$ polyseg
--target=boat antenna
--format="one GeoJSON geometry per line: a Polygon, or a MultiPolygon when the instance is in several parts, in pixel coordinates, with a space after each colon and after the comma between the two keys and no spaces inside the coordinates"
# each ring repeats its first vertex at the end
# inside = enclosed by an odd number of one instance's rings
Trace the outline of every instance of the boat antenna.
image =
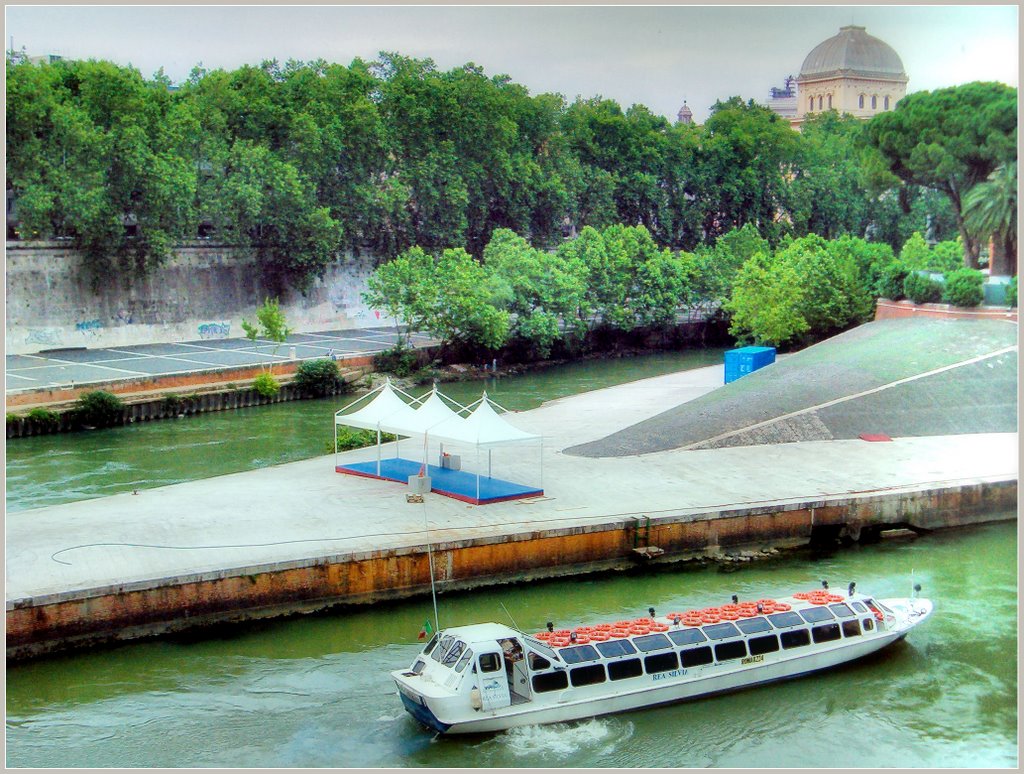
{"type": "Polygon", "coordinates": [[[427,536],[427,547],[432,599],[435,621],[435,631],[440,631],[434,572],[434,564],[432,554],[432,545],[429,538],[429,528],[427,520],[426,500],[426,496],[421,495],[423,506],[424,523],[427,536]]]}
{"type": "Polygon", "coordinates": [[[518,631],[520,628],[511,614],[507,609],[503,603],[499,601],[499,603],[504,611],[508,617],[512,622],[513,625],[518,631]]]}

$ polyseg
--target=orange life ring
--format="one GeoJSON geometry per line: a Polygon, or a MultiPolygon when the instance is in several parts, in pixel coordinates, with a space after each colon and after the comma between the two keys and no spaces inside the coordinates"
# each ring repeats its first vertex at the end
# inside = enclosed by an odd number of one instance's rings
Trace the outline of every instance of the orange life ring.
{"type": "Polygon", "coordinates": [[[589,634],[593,631],[592,627],[588,626],[578,626],[580,627],[575,627],[572,631],[578,635],[583,634],[589,634]]]}
{"type": "Polygon", "coordinates": [[[575,642],[570,641],[572,644],[581,645],[590,643],[591,637],[587,634],[581,634],[577,636],[575,642]]]}
{"type": "Polygon", "coordinates": [[[789,611],[793,608],[790,604],[782,602],[775,602],[775,612],[785,612],[789,611]]]}
{"type": "Polygon", "coordinates": [[[649,634],[651,630],[649,626],[643,625],[633,625],[628,630],[631,636],[634,635],[644,635],[649,634]]]}
{"type": "Polygon", "coordinates": [[[535,633],[534,638],[541,640],[548,640],[554,636],[552,632],[546,631],[535,633]]]}
{"type": "Polygon", "coordinates": [[[682,624],[688,626],[701,626],[703,622],[700,616],[686,616],[682,618],[682,624]]]}
{"type": "Polygon", "coordinates": [[[606,632],[612,629],[613,627],[611,624],[604,623],[593,626],[594,631],[601,631],[606,632]]]}
{"type": "Polygon", "coordinates": [[[618,638],[616,639],[626,638],[629,636],[629,632],[625,629],[621,628],[612,628],[608,633],[610,638],[618,638]]]}
{"type": "Polygon", "coordinates": [[[741,605],[732,603],[728,603],[720,606],[719,609],[724,612],[738,612],[741,605]]]}
{"type": "Polygon", "coordinates": [[[736,611],[726,611],[722,610],[719,617],[723,620],[728,621],[732,621],[740,619],[740,613],[736,611]]]}
{"type": "Polygon", "coordinates": [[[845,600],[842,596],[835,594],[829,594],[828,597],[829,601],[833,603],[843,602],[845,600]]]}
{"type": "Polygon", "coordinates": [[[756,604],[759,604],[765,607],[775,604],[775,599],[761,599],[757,600],[756,604]]]}
{"type": "Polygon", "coordinates": [[[567,639],[571,633],[571,631],[567,629],[557,630],[553,632],[554,636],[567,639]]]}
{"type": "Polygon", "coordinates": [[[686,617],[687,613],[676,612],[668,613],[666,617],[673,622],[677,618],[681,619],[686,617]]]}
{"type": "Polygon", "coordinates": [[[716,614],[704,613],[701,616],[702,623],[709,624],[718,623],[720,620],[720,616],[716,614]]]}
{"type": "Polygon", "coordinates": [[[650,625],[650,630],[653,632],[667,632],[670,627],[666,624],[655,622],[650,625]]]}
{"type": "Polygon", "coordinates": [[[569,645],[569,641],[568,638],[554,637],[549,640],[548,644],[553,647],[565,647],[569,645]]]}
{"type": "Polygon", "coordinates": [[[590,634],[590,640],[594,642],[602,642],[606,641],[611,638],[607,631],[602,630],[600,631],[595,631],[590,634]]]}
{"type": "Polygon", "coordinates": [[[812,592],[798,592],[791,595],[796,599],[807,600],[812,592]]]}

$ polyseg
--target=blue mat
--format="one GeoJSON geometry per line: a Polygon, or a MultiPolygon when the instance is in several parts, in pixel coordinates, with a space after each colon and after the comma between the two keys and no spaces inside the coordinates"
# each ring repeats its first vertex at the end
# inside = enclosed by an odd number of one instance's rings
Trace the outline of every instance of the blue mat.
{"type": "MultiPolygon", "coordinates": [[[[466,502],[479,505],[529,497],[542,496],[544,490],[490,477],[480,476],[478,497],[478,477],[472,473],[429,465],[426,473],[431,479],[431,491],[466,502]]],[[[423,463],[401,458],[381,459],[379,476],[376,461],[353,463],[336,466],[336,472],[408,484],[409,476],[418,475],[423,463]]]]}

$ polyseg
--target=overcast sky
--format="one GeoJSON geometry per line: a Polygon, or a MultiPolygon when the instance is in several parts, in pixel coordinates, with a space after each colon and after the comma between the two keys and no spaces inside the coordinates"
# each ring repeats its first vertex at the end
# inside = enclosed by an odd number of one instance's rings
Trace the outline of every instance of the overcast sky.
{"type": "Polygon", "coordinates": [[[31,54],[56,54],[71,58],[97,58],[135,66],[148,78],[161,67],[175,83],[185,79],[194,65],[230,69],[268,59],[318,59],[348,64],[357,56],[372,61],[381,50],[434,61],[442,71],[473,61],[489,75],[506,74],[533,93],[558,92],[567,98],[604,96],[626,107],[637,102],[672,120],[685,99],[700,122],[714,101],[736,95],[761,102],[790,74],[796,75],[809,50],[848,24],[858,24],[893,47],[903,59],[911,93],[983,79],[1018,85],[1018,9],[1016,5],[912,6],[509,6],[48,6],[6,6],[6,44],[31,54]]]}

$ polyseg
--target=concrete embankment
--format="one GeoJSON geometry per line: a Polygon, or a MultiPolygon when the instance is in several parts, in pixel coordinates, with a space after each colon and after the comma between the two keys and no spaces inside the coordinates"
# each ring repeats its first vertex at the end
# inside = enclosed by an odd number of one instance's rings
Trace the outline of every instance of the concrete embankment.
{"type": "MultiPolygon", "coordinates": [[[[789,548],[844,537],[861,539],[892,527],[931,530],[1016,518],[1017,482],[1002,480],[880,494],[843,497],[668,517],[639,515],[604,523],[440,542],[431,548],[437,589],[442,591],[631,567],[641,563],[661,563],[769,547],[789,548]]],[[[315,611],[341,604],[360,605],[430,593],[430,557],[424,544],[240,568],[12,600],[7,605],[7,658],[16,659],[98,643],[157,635],[203,626],[315,611]]]]}
{"type": "MultiPolygon", "coordinates": [[[[804,545],[812,540],[865,537],[885,527],[943,528],[1017,516],[1017,440],[1015,432],[897,439],[887,443],[846,440],[700,450],[677,450],[617,458],[585,458],[561,453],[565,448],[600,438],[721,386],[721,369],[716,367],[659,377],[560,400],[509,417],[517,427],[544,435],[544,448],[495,451],[491,461],[469,449],[461,450],[464,469],[487,470],[489,461],[500,478],[543,486],[545,497],[476,507],[433,494],[421,505],[407,502],[403,485],[336,474],[331,456],[140,492],[10,514],[7,523],[7,649],[11,659],[99,642],[151,635],[205,625],[321,609],[335,604],[365,604],[429,593],[429,540],[440,589],[448,590],[767,547],[804,545]],[[636,548],[657,555],[646,561],[636,548]]],[[[418,459],[424,452],[405,443],[382,451],[418,459]]],[[[339,462],[374,458],[374,449],[341,454],[339,462]]]]}

